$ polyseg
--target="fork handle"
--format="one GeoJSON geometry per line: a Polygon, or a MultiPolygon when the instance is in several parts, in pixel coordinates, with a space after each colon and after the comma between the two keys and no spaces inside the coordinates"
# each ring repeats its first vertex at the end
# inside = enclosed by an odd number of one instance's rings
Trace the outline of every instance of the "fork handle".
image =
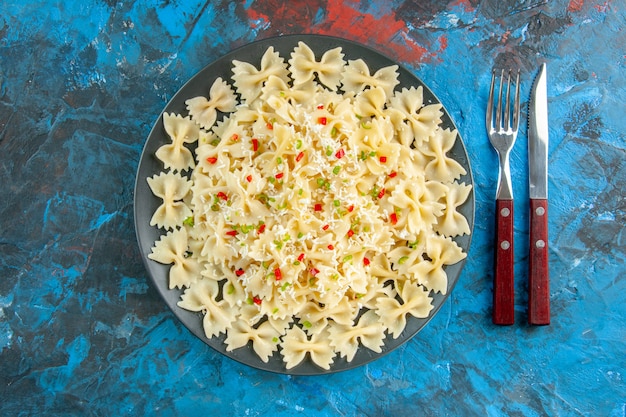
{"type": "Polygon", "coordinates": [[[549,277],[548,250],[548,205],[546,199],[530,199],[529,263],[528,302],[528,316],[529,324],[534,325],[550,325],[549,277]]]}
{"type": "Polygon", "coordinates": [[[492,320],[494,324],[501,325],[512,325],[514,322],[514,246],[513,242],[514,206],[512,199],[496,199],[496,236],[495,259],[495,270],[493,290],[493,305],[492,320]]]}

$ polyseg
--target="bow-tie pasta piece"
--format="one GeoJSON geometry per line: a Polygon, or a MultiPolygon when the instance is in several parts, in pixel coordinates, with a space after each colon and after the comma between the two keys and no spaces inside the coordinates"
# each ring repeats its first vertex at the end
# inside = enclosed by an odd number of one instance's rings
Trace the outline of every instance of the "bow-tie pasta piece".
{"type": "Polygon", "coordinates": [[[461,249],[451,238],[435,234],[428,236],[426,243],[426,253],[428,258],[416,263],[409,268],[410,272],[416,276],[419,284],[434,291],[442,294],[446,294],[448,285],[447,275],[444,269],[444,265],[452,265],[457,263],[466,258],[466,254],[461,249]]]}
{"type": "Polygon", "coordinates": [[[409,314],[417,318],[427,318],[433,307],[428,292],[424,287],[409,281],[403,283],[400,296],[402,302],[390,298],[378,300],[376,313],[380,316],[383,323],[392,335],[394,339],[398,338],[406,326],[406,316],[409,314]]]}
{"type": "Polygon", "coordinates": [[[256,328],[251,326],[242,320],[236,320],[228,331],[228,335],[225,340],[227,347],[227,351],[231,351],[245,346],[250,341],[255,352],[263,362],[267,363],[269,359],[278,348],[279,338],[282,335],[266,321],[256,328]]]}
{"type": "Polygon", "coordinates": [[[286,334],[283,338],[281,345],[284,360],[287,369],[291,369],[301,363],[308,353],[312,361],[322,369],[329,370],[331,365],[334,361],[335,353],[329,343],[328,339],[328,335],[326,331],[321,332],[308,338],[305,332],[298,326],[293,326],[286,334]]]}
{"type": "Polygon", "coordinates": [[[217,110],[225,113],[234,111],[237,104],[236,96],[230,86],[220,77],[215,80],[209,91],[209,99],[203,96],[194,97],[185,101],[186,107],[191,117],[198,125],[204,129],[210,129],[214,124],[217,118],[217,110]]]}
{"type": "Polygon", "coordinates": [[[448,191],[443,198],[444,203],[446,207],[442,216],[438,217],[437,223],[434,227],[435,231],[443,235],[452,237],[462,235],[470,235],[470,228],[468,222],[465,216],[458,212],[458,208],[467,201],[472,189],[472,187],[463,183],[460,184],[456,182],[448,185],[448,191]]]}
{"type": "Polygon", "coordinates": [[[377,353],[381,353],[384,344],[385,332],[385,328],[377,314],[373,310],[369,310],[361,316],[356,324],[347,326],[339,324],[330,325],[329,332],[330,345],[334,347],[341,357],[345,357],[348,361],[352,361],[357,351],[360,344],[377,353]]]}
{"type": "Polygon", "coordinates": [[[396,91],[390,101],[391,108],[398,112],[393,119],[397,124],[398,131],[404,132],[405,136],[403,142],[409,144],[413,142],[415,146],[421,146],[423,142],[428,142],[438,129],[443,114],[441,110],[442,104],[435,104],[425,105],[423,99],[423,86],[416,87],[403,88],[400,92],[396,91]]]}
{"type": "Polygon", "coordinates": [[[148,184],[153,194],[163,200],[162,203],[157,209],[151,218],[150,225],[170,230],[182,225],[187,218],[191,217],[193,213],[188,206],[183,200],[188,194],[191,189],[192,183],[183,176],[171,172],[163,173],[156,175],[147,179],[148,184]]]}
{"type": "Polygon", "coordinates": [[[169,272],[169,289],[187,287],[191,288],[193,284],[197,282],[201,275],[202,266],[198,259],[191,256],[193,254],[189,251],[188,240],[188,236],[186,228],[182,228],[167,233],[160,238],[155,244],[148,258],[163,264],[173,264],[169,272]]]}
{"type": "Polygon", "coordinates": [[[258,69],[252,64],[237,60],[233,60],[233,74],[232,78],[236,89],[244,101],[250,104],[260,95],[263,85],[271,76],[275,76],[286,82],[289,81],[287,65],[282,57],[271,47],[266,50],[261,59],[260,69],[258,69]]]}
{"type": "Polygon", "coordinates": [[[368,66],[361,58],[356,60],[349,60],[342,74],[342,90],[355,93],[359,93],[367,88],[381,87],[384,91],[387,97],[391,97],[395,86],[399,83],[398,78],[398,66],[394,65],[381,68],[372,75],[368,66]]]}
{"type": "Polygon", "coordinates": [[[343,59],[344,55],[340,47],[329,50],[324,53],[320,61],[316,61],[314,52],[303,42],[299,42],[298,45],[291,54],[291,59],[288,61],[290,65],[289,69],[294,80],[294,85],[297,86],[314,80],[316,75],[321,83],[328,88],[335,91],[339,86],[341,82],[341,76],[345,63],[343,59]]]}
{"type": "Polygon", "coordinates": [[[164,128],[172,143],[161,146],[156,152],[157,158],[163,162],[165,169],[170,169],[176,171],[183,171],[194,167],[195,165],[192,153],[184,144],[194,143],[198,140],[200,132],[198,126],[193,122],[189,116],[185,117],[179,115],[163,113],[163,122],[164,128]]]}
{"type": "Polygon", "coordinates": [[[219,291],[218,283],[212,280],[203,279],[196,282],[194,286],[186,289],[178,303],[179,306],[189,311],[202,312],[204,316],[203,321],[203,328],[207,338],[211,338],[225,332],[231,325],[235,319],[235,311],[231,308],[222,300],[218,301],[219,291]]]}
{"type": "Polygon", "coordinates": [[[466,170],[455,160],[446,155],[453,147],[458,135],[456,130],[444,129],[446,130],[438,129],[428,142],[423,144],[420,148],[423,154],[431,158],[426,167],[425,171],[427,178],[446,183],[459,179],[461,176],[466,174],[466,170]]]}

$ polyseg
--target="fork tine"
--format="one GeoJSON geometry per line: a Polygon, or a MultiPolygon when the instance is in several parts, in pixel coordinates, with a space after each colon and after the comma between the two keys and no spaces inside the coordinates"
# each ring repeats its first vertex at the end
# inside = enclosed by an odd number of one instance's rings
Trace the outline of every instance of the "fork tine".
{"type": "Polygon", "coordinates": [[[516,87],[515,100],[513,114],[513,131],[517,131],[519,126],[520,106],[520,86],[519,82],[520,74],[520,70],[517,71],[516,83],[516,87]]]}
{"type": "Polygon", "coordinates": [[[511,76],[511,72],[509,69],[508,73],[508,77],[506,89],[505,107],[504,114],[504,120],[503,125],[500,126],[507,130],[511,129],[510,120],[510,98],[511,76]]]}
{"type": "Polygon", "coordinates": [[[495,121],[496,128],[499,129],[501,128],[502,108],[502,93],[504,70],[502,70],[501,73],[499,89],[497,98],[498,102],[496,110],[495,121]]]}
{"type": "Polygon", "coordinates": [[[495,78],[495,69],[492,70],[492,75],[487,105],[486,116],[486,126],[488,131],[494,130],[493,115],[493,101],[495,78]]]}

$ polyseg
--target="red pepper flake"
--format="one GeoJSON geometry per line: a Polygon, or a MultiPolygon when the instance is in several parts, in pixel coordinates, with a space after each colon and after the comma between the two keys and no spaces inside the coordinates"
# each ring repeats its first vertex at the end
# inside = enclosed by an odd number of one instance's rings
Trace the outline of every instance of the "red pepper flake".
{"type": "Polygon", "coordinates": [[[255,152],[258,151],[259,147],[259,140],[255,138],[253,138],[251,142],[252,142],[253,151],[255,152]]]}
{"type": "Polygon", "coordinates": [[[381,199],[382,199],[385,194],[385,190],[383,187],[378,194],[378,198],[381,199]]]}
{"type": "Polygon", "coordinates": [[[318,104],[317,109],[323,109],[324,107],[324,105],[319,105],[318,104]]]}
{"type": "Polygon", "coordinates": [[[383,164],[387,162],[387,157],[385,156],[380,156],[379,159],[380,163],[384,163],[383,164]]]}
{"type": "Polygon", "coordinates": [[[364,266],[366,266],[370,265],[370,260],[366,257],[364,257],[363,262],[364,266]]]}
{"type": "Polygon", "coordinates": [[[354,235],[354,231],[353,230],[349,230],[347,233],[347,234],[348,237],[352,237],[354,235]]]}
{"type": "Polygon", "coordinates": [[[350,205],[348,208],[348,212],[352,212],[354,209],[354,205],[350,205]]]}
{"type": "Polygon", "coordinates": [[[397,222],[398,221],[397,214],[395,212],[390,214],[390,220],[393,225],[395,225],[397,222]]]}
{"type": "Polygon", "coordinates": [[[345,157],[345,152],[342,147],[335,153],[335,157],[338,159],[341,159],[344,155],[345,157]]]}
{"type": "Polygon", "coordinates": [[[320,272],[319,270],[315,268],[311,268],[309,271],[311,275],[315,276],[320,272]]]}
{"type": "Polygon", "coordinates": [[[301,262],[302,262],[305,256],[305,255],[306,254],[302,253],[298,256],[297,260],[301,262]]]}
{"type": "Polygon", "coordinates": [[[266,227],[266,225],[265,224],[261,224],[258,228],[258,233],[260,234],[264,232],[266,227]]]}
{"type": "Polygon", "coordinates": [[[280,173],[275,174],[275,178],[278,179],[279,179],[283,178],[284,174],[285,173],[280,172],[280,173]]]}
{"type": "Polygon", "coordinates": [[[215,164],[217,161],[218,160],[217,157],[209,157],[206,159],[208,163],[213,164],[215,164]]]}
{"type": "Polygon", "coordinates": [[[314,210],[317,211],[322,211],[322,204],[320,203],[316,203],[314,207],[314,210]]]}
{"type": "Polygon", "coordinates": [[[304,153],[302,150],[296,157],[296,162],[300,162],[303,158],[304,157],[304,153]]]}
{"type": "Polygon", "coordinates": [[[331,244],[330,244],[326,247],[330,250],[334,250],[334,246],[331,244]]]}
{"type": "Polygon", "coordinates": [[[248,175],[246,178],[247,182],[251,183],[252,181],[252,175],[248,175]]]}
{"type": "Polygon", "coordinates": [[[319,117],[318,119],[318,123],[322,125],[326,125],[327,123],[327,118],[325,117],[319,117]]]}
{"type": "Polygon", "coordinates": [[[237,235],[237,231],[235,230],[231,230],[227,232],[226,231],[226,235],[231,236],[233,237],[237,235]]]}
{"type": "Polygon", "coordinates": [[[241,268],[240,268],[235,272],[236,276],[241,276],[246,272],[241,268]]]}
{"type": "Polygon", "coordinates": [[[217,198],[219,198],[225,201],[228,201],[228,197],[225,193],[220,191],[220,192],[217,193],[217,198]]]}
{"type": "Polygon", "coordinates": [[[321,228],[325,231],[328,230],[329,226],[328,224],[325,225],[321,228]]]}
{"type": "Polygon", "coordinates": [[[235,133],[231,136],[231,140],[234,142],[238,142],[239,140],[239,135],[235,133]]]}
{"type": "Polygon", "coordinates": [[[273,123],[268,122],[267,124],[266,122],[266,126],[269,130],[273,130],[273,123]]]}
{"type": "Polygon", "coordinates": [[[254,296],[256,297],[253,297],[253,300],[254,304],[259,305],[260,305],[262,301],[258,296],[254,296]]]}
{"type": "Polygon", "coordinates": [[[274,273],[276,281],[280,281],[282,278],[282,273],[280,269],[281,268],[275,268],[274,271],[274,273]]]}
{"type": "Polygon", "coordinates": [[[397,176],[397,172],[394,171],[389,174],[389,178],[393,178],[397,176]]]}

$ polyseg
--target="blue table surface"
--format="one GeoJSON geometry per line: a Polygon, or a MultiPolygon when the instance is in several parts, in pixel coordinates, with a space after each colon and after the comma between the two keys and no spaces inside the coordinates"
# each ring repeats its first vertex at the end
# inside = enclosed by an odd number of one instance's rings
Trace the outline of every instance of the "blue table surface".
{"type": "Polygon", "coordinates": [[[191,1],[29,0],[1,2],[0,8],[0,415],[183,415],[211,413],[239,416],[413,416],[626,416],[626,235],[626,165],[625,116],[626,6],[623,0],[517,1],[510,0],[402,1],[191,1]],[[458,127],[470,156],[475,181],[476,221],[468,260],[455,289],[434,320],[404,346],[365,366],[325,376],[295,377],[259,371],[220,355],[180,324],[153,288],[140,258],[133,223],[133,185],[142,147],[156,118],[173,94],[198,70],[235,48],[272,35],[318,33],[354,40],[386,54],[425,81],[447,108],[458,127]],[[549,161],[549,230],[552,325],[534,328],[526,324],[528,245],[526,126],[522,127],[512,155],[516,219],[516,324],[507,328],[491,325],[491,312],[496,156],[486,137],[483,121],[492,66],[520,67],[524,105],[541,62],[547,62],[550,130],[549,161]]]}

